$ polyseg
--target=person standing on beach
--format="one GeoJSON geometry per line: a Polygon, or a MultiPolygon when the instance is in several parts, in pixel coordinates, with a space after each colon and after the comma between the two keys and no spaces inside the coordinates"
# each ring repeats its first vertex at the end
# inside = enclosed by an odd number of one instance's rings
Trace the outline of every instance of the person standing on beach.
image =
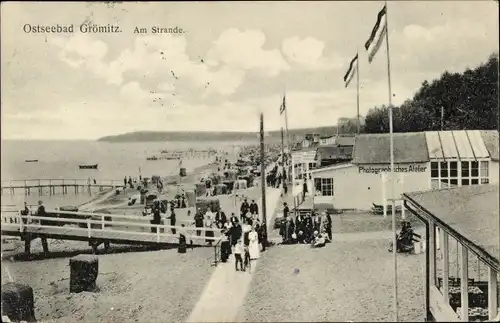
{"type": "Polygon", "coordinates": [[[233,226],[238,222],[238,218],[236,217],[234,213],[232,213],[230,219],[230,221],[233,226]]]}
{"type": "Polygon", "coordinates": [[[222,229],[227,221],[227,219],[225,213],[219,208],[215,216],[215,220],[217,228],[222,229]]]}
{"type": "MultiPolygon", "coordinates": [[[[194,219],[195,219],[195,227],[200,228],[202,228],[204,224],[204,218],[203,214],[200,213],[202,212],[197,212],[194,219]]],[[[201,236],[201,230],[196,230],[196,234],[197,236],[201,236]]]]}
{"type": "Polygon", "coordinates": [[[240,271],[244,271],[243,263],[243,259],[242,256],[244,255],[244,251],[245,252],[243,243],[241,239],[238,239],[234,246],[235,264],[235,270],[237,271],[242,270],[240,271]],[[240,269],[238,268],[238,264],[240,265],[240,269]]]}
{"type": "Polygon", "coordinates": [[[255,201],[256,200],[252,200],[252,202],[249,207],[250,213],[253,214],[257,215],[258,213],[258,206],[255,201]]]}
{"type": "MultiPolygon", "coordinates": [[[[151,224],[156,225],[162,224],[161,223],[161,215],[160,204],[158,200],[157,199],[154,203],[153,208],[153,220],[151,220],[151,224]]],[[[156,233],[157,229],[156,227],[151,227],[151,231],[152,233],[156,233]]]]}
{"type": "Polygon", "coordinates": [[[331,216],[329,212],[326,212],[326,221],[325,228],[328,235],[329,241],[332,241],[332,220],[331,216]]]}
{"type": "Polygon", "coordinates": [[[205,216],[205,228],[207,229],[205,232],[206,239],[206,243],[210,246],[212,246],[213,240],[209,238],[213,238],[214,236],[214,231],[212,230],[213,224],[213,214],[211,211],[209,214],[208,210],[205,216]]]}
{"type": "Polygon", "coordinates": [[[241,226],[238,221],[237,218],[230,229],[231,243],[231,244],[233,247],[235,246],[237,242],[242,236],[243,231],[241,226]]]}
{"type": "Polygon", "coordinates": [[[286,219],[288,216],[290,212],[289,208],[286,201],[285,203],[284,201],[283,206],[284,204],[283,213],[283,217],[286,219]]]}
{"type": "Polygon", "coordinates": [[[240,211],[241,216],[243,223],[246,223],[245,219],[250,207],[249,204],[247,200],[247,198],[245,198],[243,203],[241,204],[240,211]]]}
{"type": "MultiPolygon", "coordinates": [[[[24,210],[21,211],[21,215],[23,216],[22,220],[25,225],[27,222],[27,218],[26,218],[30,213],[30,211],[26,201],[24,203],[24,210]]],[[[11,218],[11,222],[12,224],[12,220],[11,218]]]]}
{"type": "Polygon", "coordinates": [[[126,188],[127,184],[127,178],[125,175],[124,180],[124,185],[126,188]]]}
{"type": "MultiPolygon", "coordinates": [[[[171,215],[166,219],[170,219],[170,224],[171,226],[175,226],[176,224],[176,218],[175,209],[173,208],[171,208],[171,215]]],[[[176,234],[176,230],[175,228],[171,228],[171,230],[174,235],[176,234]]]]}
{"type": "MultiPolygon", "coordinates": [[[[39,217],[47,217],[47,213],[46,212],[44,204],[43,206],[43,201],[39,200],[38,204],[39,204],[36,214],[39,217]]],[[[49,225],[52,224],[48,221],[44,220],[40,220],[40,224],[43,225],[49,225]]]]}

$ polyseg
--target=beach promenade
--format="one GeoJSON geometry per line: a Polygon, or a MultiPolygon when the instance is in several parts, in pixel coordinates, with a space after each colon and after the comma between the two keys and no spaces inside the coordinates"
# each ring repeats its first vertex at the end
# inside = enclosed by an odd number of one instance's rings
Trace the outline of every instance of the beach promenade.
{"type": "MultiPolygon", "coordinates": [[[[216,268],[205,288],[195,307],[188,318],[186,322],[234,322],[237,317],[240,308],[244,301],[252,280],[254,274],[259,262],[258,260],[252,262],[251,270],[248,272],[236,272],[234,266],[234,257],[231,255],[227,263],[220,263],[216,268]]],[[[279,205],[281,189],[267,187],[266,192],[267,226],[268,233],[272,231],[273,221],[274,216],[279,205]]],[[[259,203],[262,211],[262,198],[259,203]]]]}

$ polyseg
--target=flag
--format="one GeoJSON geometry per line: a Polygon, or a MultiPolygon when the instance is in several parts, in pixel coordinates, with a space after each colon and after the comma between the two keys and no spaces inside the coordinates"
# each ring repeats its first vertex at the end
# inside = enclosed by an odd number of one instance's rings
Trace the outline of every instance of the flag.
{"type": "Polygon", "coordinates": [[[280,107],[280,116],[284,111],[285,113],[286,107],[286,100],[284,95],[283,100],[283,101],[280,107]]]}
{"type": "Polygon", "coordinates": [[[348,71],[347,72],[344,77],[345,87],[347,88],[352,79],[356,73],[356,69],[354,64],[357,64],[358,56],[358,54],[356,54],[356,56],[351,60],[348,71]]]}
{"type": "Polygon", "coordinates": [[[369,38],[365,44],[365,48],[369,53],[368,60],[370,64],[373,61],[374,57],[378,51],[381,46],[386,33],[387,33],[387,26],[385,21],[381,27],[382,20],[386,14],[386,6],[384,6],[378,14],[376,23],[372,30],[371,34],[369,38]]]}

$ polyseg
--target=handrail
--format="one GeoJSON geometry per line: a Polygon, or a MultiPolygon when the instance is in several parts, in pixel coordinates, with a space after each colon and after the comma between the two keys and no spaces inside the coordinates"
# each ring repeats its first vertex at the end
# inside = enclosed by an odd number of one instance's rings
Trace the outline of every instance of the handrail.
{"type": "Polygon", "coordinates": [[[122,233],[134,235],[148,235],[146,236],[156,235],[157,239],[157,242],[160,242],[160,237],[178,237],[178,234],[166,233],[161,233],[161,229],[175,229],[184,231],[190,239],[211,240],[215,241],[220,240],[220,236],[209,237],[203,236],[197,236],[194,232],[199,230],[206,231],[216,231],[219,229],[208,228],[186,227],[175,226],[160,224],[142,223],[120,222],[116,222],[87,219],[77,219],[59,218],[32,216],[24,216],[19,214],[18,217],[22,219],[27,219],[26,224],[22,220],[17,223],[3,223],[2,227],[9,227],[13,226],[18,227],[22,233],[27,228],[62,228],[54,225],[46,225],[39,223],[33,223],[33,220],[70,223],[77,224],[86,224],[87,228],[75,227],[64,227],[65,230],[77,232],[81,232],[86,230],[88,234],[88,238],[92,238],[92,231],[115,233],[122,233]],[[156,228],[156,233],[122,230],[117,230],[112,228],[112,225],[144,227],[149,228],[156,228]],[[91,224],[100,224],[101,228],[93,228],[91,224]]]}
{"type": "MultiPolygon", "coordinates": [[[[106,220],[104,217],[98,220],[93,219],[89,218],[85,219],[65,218],[55,217],[44,217],[32,215],[21,215],[20,216],[18,212],[17,216],[23,219],[27,219],[28,224],[34,220],[38,220],[56,222],[60,222],[78,224],[101,224],[102,228],[112,225],[120,226],[143,227],[149,228],[172,229],[188,231],[211,231],[220,233],[222,229],[214,228],[197,227],[189,226],[190,227],[175,226],[163,224],[151,224],[149,221],[140,223],[135,222],[115,221],[106,220]]],[[[99,214],[106,217],[112,214],[99,214]]],[[[94,213],[88,213],[88,215],[95,215],[94,213]]],[[[135,233],[137,232],[131,231],[126,231],[131,233],[135,233]]],[[[137,218],[144,219],[139,217],[137,218]]]]}
{"type": "MultiPolygon", "coordinates": [[[[151,220],[151,217],[120,214],[111,214],[101,213],[83,212],[63,211],[57,210],[46,210],[46,213],[50,214],[67,215],[79,216],[87,218],[88,217],[100,217],[102,221],[109,222],[113,222],[114,224],[119,223],[111,220],[105,220],[111,218],[111,219],[116,218],[122,219],[137,220],[142,221],[151,220]]],[[[211,228],[197,227],[196,230],[207,231],[221,232],[222,229],[215,228],[211,228]]],[[[186,227],[174,226],[168,226],[175,229],[181,229],[186,227]]],[[[70,218],[62,217],[62,219],[67,219],[71,220],[75,218],[70,218]]],[[[162,217],[162,220],[168,219],[168,217],[162,217]]],[[[55,219],[54,217],[49,219],[55,219]]],[[[185,221],[191,221],[190,219],[185,221]]],[[[179,222],[184,222],[183,220],[179,222]]]]}

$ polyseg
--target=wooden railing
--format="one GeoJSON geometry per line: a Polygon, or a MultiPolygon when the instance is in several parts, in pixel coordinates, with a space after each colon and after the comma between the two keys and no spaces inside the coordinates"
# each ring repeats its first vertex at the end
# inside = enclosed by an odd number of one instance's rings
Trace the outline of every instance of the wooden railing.
{"type": "Polygon", "coordinates": [[[151,217],[147,217],[113,214],[92,213],[46,210],[48,214],[60,215],[56,217],[51,216],[43,217],[32,215],[22,215],[19,211],[15,215],[2,212],[2,230],[9,231],[9,229],[24,231],[44,231],[39,229],[50,229],[50,231],[64,231],[64,234],[70,236],[73,234],[80,237],[84,232],[87,238],[112,239],[127,239],[127,236],[145,236],[144,240],[135,238],[135,240],[162,243],[166,242],[166,238],[179,238],[179,232],[184,232],[186,239],[195,240],[206,240],[219,241],[221,237],[221,230],[214,228],[195,227],[191,226],[187,227],[150,223],[151,217]],[[197,236],[196,231],[206,232],[207,231],[213,231],[215,237],[197,236]],[[56,225],[47,225],[42,222],[69,224],[74,224],[79,227],[63,227],[56,225]],[[139,228],[143,229],[142,231],[120,230],[112,226],[118,226],[132,228],[139,228]],[[144,229],[151,230],[151,228],[156,228],[156,233],[144,232],[144,229]],[[165,232],[172,229],[179,231],[175,234],[165,232]],[[10,223],[10,219],[17,218],[14,223],[10,223]],[[128,220],[130,221],[117,221],[112,219],[128,220]],[[156,237],[156,240],[151,240],[151,237],[156,237]]]}
{"type": "Polygon", "coordinates": [[[96,180],[95,185],[93,179],[88,180],[90,179],[33,179],[19,180],[1,181],[1,188],[17,188],[28,187],[51,186],[78,185],[81,186],[91,185],[104,186],[123,186],[123,180],[96,180]]]}

